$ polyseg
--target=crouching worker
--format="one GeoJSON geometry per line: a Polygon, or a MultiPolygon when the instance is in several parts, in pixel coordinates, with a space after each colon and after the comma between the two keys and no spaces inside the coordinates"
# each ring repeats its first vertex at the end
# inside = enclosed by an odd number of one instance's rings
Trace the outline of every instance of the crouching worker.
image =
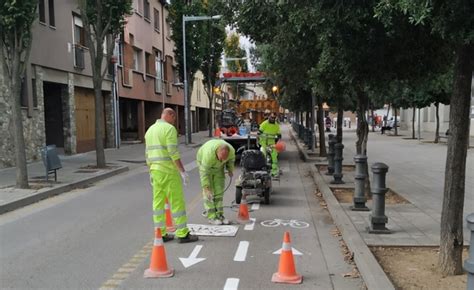
{"type": "Polygon", "coordinates": [[[223,205],[223,199],[225,183],[225,174],[224,170],[227,169],[229,177],[233,176],[235,157],[235,150],[230,144],[222,140],[215,139],[207,142],[201,146],[197,153],[197,161],[199,168],[200,178],[202,190],[204,205],[209,223],[214,225],[231,224],[224,216],[223,205]]]}
{"type": "Polygon", "coordinates": [[[187,221],[185,201],[183,191],[183,187],[188,181],[188,176],[181,162],[178,147],[177,131],[173,125],[175,123],[176,115],[175,111],[167,107],[163,112],[160,119],[148,129],[145,135],[146,151],[146,161],[150,171],[150,179],[153,191],[153,219],[155,228],[161,228],[163,239],[166,242],[173,239],[173,236],[166,233],[165,208],[165,200],[168,195],[170,203],[172,215],[176,226],[176,234],[179,243],[185,243],[197,241],[198,237],[191,234],[187,226],[187,221]]]}

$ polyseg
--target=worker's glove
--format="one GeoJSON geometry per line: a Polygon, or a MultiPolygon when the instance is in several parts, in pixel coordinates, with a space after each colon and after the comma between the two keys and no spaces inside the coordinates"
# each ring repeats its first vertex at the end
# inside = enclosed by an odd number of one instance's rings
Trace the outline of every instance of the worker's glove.
{"type": "Polygon", "coordinates": [[[232,178],[233,176],[233,172],[232,171],[228,171],[228,176],[232,178]]]}
{"type": "Polygon", "coordinates": [[[189,181],[189,174],[188,176],[187,172],[183,171],[184,172],[180,172],[182,180],[183,185],[186,186],[187,186],[187,185],[189,181]]]}
{"type": "Polygon", "coordinates": [[[210,189],[208,188],[204,188],[204,193],[205,197],[208,201],[212,201],[213,199],[213,195],[210,189]]]}

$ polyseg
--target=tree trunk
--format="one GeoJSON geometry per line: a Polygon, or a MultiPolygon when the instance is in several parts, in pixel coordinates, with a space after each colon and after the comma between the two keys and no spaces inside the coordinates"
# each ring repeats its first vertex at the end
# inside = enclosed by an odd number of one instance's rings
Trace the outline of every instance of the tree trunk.
{"type": "Polygon", "coordinates": [[[415,121],[416,113],[416,109],[417,108],[413,107],[412,118],[412,139],[415,139],[415,121]]]}
{"type": "Polygon", "coordinates": [[[103,140],[103,132],[102,130],[104,122],[103,117],[104,112],[103,103],[103,99],[101,87],[102,83],[102,79],[96,76],[93,76],[94,78],[95,107],[95,135],[96,157],[97,168],[105,168],[106,166],[104,147],[103,140]]]}
{"type": "Polygon", "coordinates": [[[317,104],[318,108],[317,117],[317,121],[319,134],[320,154],[321,157],[326,157],[327,155],[325,143],[325,136],[324,111],[322,99],[321,97],[317,97],[317,104]]]}
{"type": "MultiPolygon", "coordinates": [[[[358,121],[356,133],[357,133],[356,150],[356,154],[360,154],[367,156],[367,145],[369,129],[368,124],[366,119],[367,103],[368,102],[367,97],[363,93],[359,93],[357,100],[357,111],[358,121]]],[[[368,165],[368,161],[364,169],[367,178],[365,184],[365,194],[367,197],[371,197],[370,182],[368,165]]]]}
{"type": "Polygon", "coordinates": [[[439,102],[437,102],[435,103],[436,113],[436,125],[435,136],[434,143],[438,143],[439,141],[439,102]]]}
{"type": "Polygon", "coordinates": [[[462,261],[463,237],[463,211],[465,191],[465,182],[466,162],[467,152],[469,141],[470,119],[472,68],[474,64],[474,44],[460,44],[456,51],[456,63],[455,67],[453,92],[450,99],[449,133],[445,175],[444,193],[441,220],[440,252],[439,259],[439,264],[442,274],[447,275],[463,274],[462,261]]]}
{"type": "Polygon", "coordinates": [[[375,132],[375,128],[376,122],[374,114],[374,111],[372,107],[371,112],[372,125],[371,123],[372,127],[372,132],[375,132]]]}
{"type": "Polygon", "coordinates": [[[343,104],[339,104],[337,114],[337,132],[336,136],[337,140],[338,143],[342,143],[343,135],[343,115],[344,111],[342,105],[343,104]]]}
{"type": "Polygon", "coordinates": [[[394,105],[394,107],[392,107],[394,112],[394,135],[397,136],[398,134],[398,126],[397,113],[397,109],[394,105]]]}
{"type": "Polygon", "coordinates": [[[25,189],[29,188],[28,179],[26,155],[24,134],[23,131],[23,122],[21,108],[21,83],[22,75],[20,71],[20,53],[15,50],[13,58],[11,70],[11,76],[7,77],[11,91],[11,95],[12,113],[14,129],[13,130],[13,137],[15,149],[16,175],[16,187],[25,189]]]}
{"type": "Polygon", "coordinates": [[[213,98],[214,100],[213,92],[210,92],[209,96],[209,103],[208,120],[209,132],[208,136],[211,137],[213,136],[213,132],[214,126],[213,127],[214,122],[213,117],[213,98]]]}

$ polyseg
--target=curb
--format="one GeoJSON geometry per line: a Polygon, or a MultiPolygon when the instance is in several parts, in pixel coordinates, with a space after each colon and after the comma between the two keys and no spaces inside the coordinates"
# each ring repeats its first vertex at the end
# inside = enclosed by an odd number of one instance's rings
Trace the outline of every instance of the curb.
{"type": "Polygon", "coordinates": [[[5,213],[37,202],[44,199],[68,192],[74,189],[84,187],[89,184],[97,182],[119,174],[125,172],[129,170],[128,166],[122,166],[117,168],[101,174],[76,181],[53,188],[49,190],[42,191],[37,193],[11,202],[0,206],[0,215],[5,213]]]}
{"type": "MultiPolygon", "coordinates": [[[[316,166],[311,165],[312,172],[314,181],[323,195],[327,205],[327,207],[336,225],[339,229],[345,242],[350,250],[354,255],[354,260],[368,289],[372,289],[377,290],[381,289],[394,290],[394,286],[364,241],[348,216],[333,194],[331,190],[320,173],[316,166]]],[[[291,137],[295,142],[298,150],[304,161],[307,162],[307,160],[311,161],[302,149],[290,129],[289,132],[291,137]]]]}
{"type": "MultiPolygon", "coordinates": [[[[321,163],[321,157],[316,157],[318,158],[312,157],[310,157],[302,147],[299,142],[297,138],[295,137],[293,133],[293,130],[290,126],[288,131],[290,136],[293,141],[295,141],[299,153],[302,159],[306,162],[310,161],[313,162],[321,163]]],[[[328,162],[326,161],[327,162],[323,164],[325,164],[328,162]]]]}
{"type": "Polygon", "coordinates": [[[376,290],[381,289],[395,289],[395,288],[362,238],[350,219],[347,215],[342,207],[334,196],[331,190],[324,180],[320,173],[316,167],[311,166],[314,179],[326,202],[329,211],[335,223],[339,229],[348,247],[354,254],[354,260],[361,274],[368,289],[372,289],[376,290]]]}

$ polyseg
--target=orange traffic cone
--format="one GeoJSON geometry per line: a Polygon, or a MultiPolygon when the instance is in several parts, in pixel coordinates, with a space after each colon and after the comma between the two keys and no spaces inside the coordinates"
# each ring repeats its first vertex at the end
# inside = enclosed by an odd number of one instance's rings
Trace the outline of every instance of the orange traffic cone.
{"type": "Polygon", "coordinates": [[[216,128],[214,132],[214,137],[220,137],[221,136],[221,132],[220,128],[216,128]]]}
{"type": "Polygon", "coordinates": [[[170,209],[170,206],[167,198],[166,197],[165,206],[165,212],[166,226],[167,232],[175,232],[175,228],[173,224],[173,221],[170,209]]]}
{"type": "Polygon", "coordinates": [[[152,251],[150,262],[150,266],[149,269],[145,270],[144,274],[144,278],[163,278],[172,277],[174,274],[174,269],[168,267],[167,263],[165,250],[160,228],[155,228],[155,234],[154,245],[152,251]]]}
{"type": "Polygon", "coordinates": [[[247,196],[243,195],[241,201],[239,209],[239,211],[237,219],[239,223],[244,224],[249,223],[250,221],[247,202],[246,197],[247,196]]]}
{"type": "Polygon", "coordinates": [[[278,272],[274,273],[271,280],[272,282],[279,283],[298,284],[302,283],[303,276],[296,273],[294,261],[290,239],[290,235],[289,232],[285,232],[283,240],[282,250],[280,256],[278,272]]]}

